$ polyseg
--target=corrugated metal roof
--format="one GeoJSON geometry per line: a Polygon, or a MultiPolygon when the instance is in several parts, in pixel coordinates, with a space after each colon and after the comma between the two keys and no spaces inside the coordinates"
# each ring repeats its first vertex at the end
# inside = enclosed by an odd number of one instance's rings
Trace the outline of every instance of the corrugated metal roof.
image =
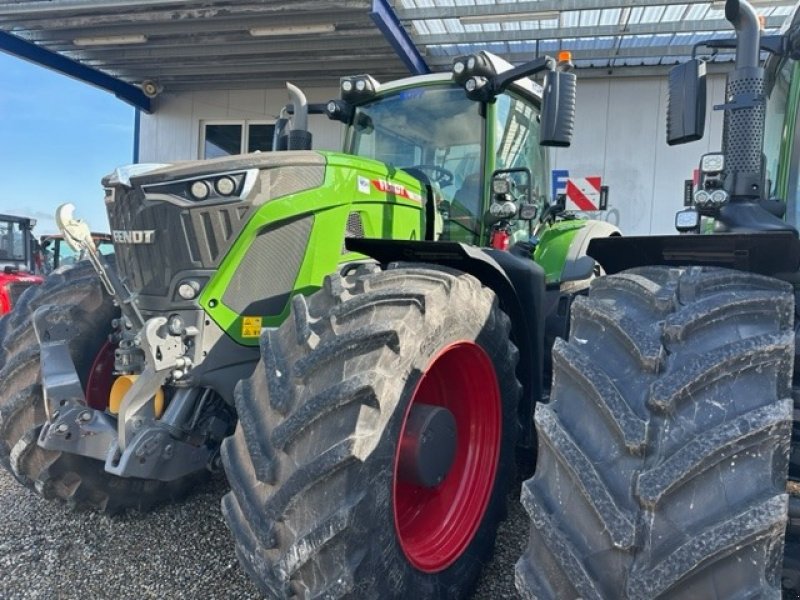
{"type": "Polygon", "coordinates": [[[29,0],[0,0],[0,29],[133,84],[152,79],[166,89],[179,90],[215,87],[258,87],[290,80],[303,84],[337,84],[339,76],[370,71],[381,79],[406,75],[408,71],[370,17],[371,0],[293,0],[29,0]]]}
{"type": "MultiPolygon", "coordinates": [[[[17,0],[0,0],[0,29],[134,85],[151,79],[167,90],[272,86],[289,79],[302,84],[335,84],[341,75],[368,72],[383,80],[405,75],[408,71],[369,17],[372,0],[17,0]]],[[[720,0],[389,0],[405,28],[433,70],[449,69],[453,56],[485,48],[517,64],[541,54],[570,49],[578,67],[672,64],[689,57],[693,45],[703,39],[732,36],[720,0]]],[[[756,0],[757,11],[766,18],[767,33],[775,33],[792,10],[795,0],[756,0]]],[[[730,60],[730,53],[723,53],[716,60],[730,60]]]]}

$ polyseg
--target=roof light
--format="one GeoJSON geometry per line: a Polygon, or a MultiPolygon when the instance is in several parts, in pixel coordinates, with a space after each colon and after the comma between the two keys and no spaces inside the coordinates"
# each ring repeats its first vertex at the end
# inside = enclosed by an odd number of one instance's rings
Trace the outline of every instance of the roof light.
{"type": "Polygon", "coordinates": [[[148,38],[144,35],[120,35],[116,36],[81,37],[73,39],[73,44],[77,46],[92,46],[115,45],[123,45],[142,44],[147,42],[148,38]]]}
{"type": "Polygon", "coordinates": [[[463,24],[479,24],[526,21],[539,21],[559,19],[560,15],[560,11],[538,11],[536,12],[510,12],[502,14],[468,15],[459,17],[459,21],[463,24]]]}
{"type": "Polygon", "coordinates": [[[343,78],[340,83],[341,93],[341,99],[348,103],[355,104],[368,100],[376,95],[380,86],[379,82],[369,75],[365,74],[343,78]]]}
{"type": "Polygon", "coordinates": [[[286,26],[274,26],[256,27],[249,30],[250,35],[256,37],[285,36],[318,34],[335,32],[336,29],[334,24],[314,24],[310,25],[286,26]]]}
{"type": "Polygon", "coordinates": [[[572,55],[571,51],[567,50],[560,50],[557,56],[557,62],[561,63],[562,62],[572,62],[572,55]]]}
{"type": "Polygon", "coordinates": [[[454,60],[451,67],[454,81],[460,85],[464,85],[467,80],[471,77],[477,75],[483,76],[489,78],[497,73],[491,61],[482,51],[475,54],[457,57],[454,60]]]}

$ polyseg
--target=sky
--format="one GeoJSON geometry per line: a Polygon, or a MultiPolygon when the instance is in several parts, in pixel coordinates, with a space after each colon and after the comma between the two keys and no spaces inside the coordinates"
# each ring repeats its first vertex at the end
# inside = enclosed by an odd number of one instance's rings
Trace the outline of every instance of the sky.
{"type": "Polygon", "coordinates": [[[4,53],[0,51],[0,74],[2,78],[0,89],[0,213],[29,216],[38,219],[35,235],[56,232],[54,213],[58,205],[71,201],[76,207],[75,216],[86,220],[93,230],[109,231],[100,179],[119,166],[132,163],[135,109],[107,92],[4,53]]]}

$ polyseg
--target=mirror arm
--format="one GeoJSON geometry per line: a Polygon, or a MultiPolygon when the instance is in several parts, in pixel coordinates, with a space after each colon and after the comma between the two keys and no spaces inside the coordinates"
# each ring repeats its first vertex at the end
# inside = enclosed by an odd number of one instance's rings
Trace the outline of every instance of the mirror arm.
{"type": "Polygon", "coordinates": [[[501,74],[492,77],[490,84],[493,97],[499,94],[506,90],[513,82],[526,77],[530,77],[543,71],[554,71],[556,67],[556,61],[551,57],[547,56],[543,56],[527,63],[525,63],[501,74]]]}

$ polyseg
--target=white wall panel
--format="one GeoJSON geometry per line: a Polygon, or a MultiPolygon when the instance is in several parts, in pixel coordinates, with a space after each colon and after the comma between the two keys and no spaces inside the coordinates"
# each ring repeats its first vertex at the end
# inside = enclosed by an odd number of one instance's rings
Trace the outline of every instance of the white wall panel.
{"type": "MultiPolygon", "coordinates": [[[[214,90],[176,94],[165,94],[157,98],[155,112],[151,115],[142,115],[140,135],[140,162],[168,162],[197,159],[199,155],[200,131],[201,122],[212,120],[233,120],[274,121],[281,109],[289,100],[285,89],[255,90],[214,90]]],[[[338,150],[341,146],[341,125],[324,117],[311,116],[309,123],[314,139],[314,149],[338,150]]],[[[322,102],[338,96],[338,88],[312,88],[305,90],[310,102],[322,102]]]]}
{"type": "Polygon", "coordinates": [[[724,92],[724,76],[709,76],[708,86],[709,104],[705,137],[700,141],[670,148],[666,143],[666,106],[667,78],[645,77],[628,77],[579,80],[575,136],[570,149],[559,149],[554,155],[554,168],[569,170],[572,177],[602,175],[604,184],[609,186],[609,209],[604,216],[609,221],[619,225],[624,234],[637,235],[674,233],[674,214],[683,206],[683,180],[690,179],[702,153],[721,149],[722,113],[711,110],[711,105],[722,103],[724,92]]]}

